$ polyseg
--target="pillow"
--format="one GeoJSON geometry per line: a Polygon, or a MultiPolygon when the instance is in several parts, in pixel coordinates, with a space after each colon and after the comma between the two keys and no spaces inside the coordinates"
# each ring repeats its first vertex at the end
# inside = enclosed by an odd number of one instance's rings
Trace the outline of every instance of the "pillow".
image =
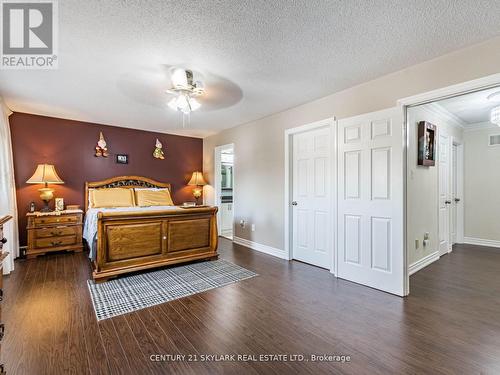
{"type": "Polygon", "coordinates": [[[102,189],[95,189],[91,192],[89,192],[89,199],[91,203],[91,207],[97,208],[112,207],[130,207],[135,206],[133,189],[123,188],[104,188],[102,189]]]}
{"type": "Polygon", "coordinates": [[[153,188],[149,189],[135,189],[135,199],[137,206],[145,207],[150,206],[173,206],[174,204],[171,198],[170,193],[168,189],[160,189],[153,188]]]}

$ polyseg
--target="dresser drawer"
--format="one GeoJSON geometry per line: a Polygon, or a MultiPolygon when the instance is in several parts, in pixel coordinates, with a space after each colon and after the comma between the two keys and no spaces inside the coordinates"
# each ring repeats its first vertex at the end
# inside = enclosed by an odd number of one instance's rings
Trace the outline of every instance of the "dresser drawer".
{"type": "Polygon", "coordinates": [[[78,236],[74,235],[73,236],[57,237],[53,237],[41,238],[35,239],[35,248],[41,249],[46,248],[65,246],[72,245],[76,245],[77,243],[77,237],[78,236]]]}
{"type": "Polygon", "coordinates": [[[34,222],[35,226],[53,225],[64,224],[73,224],[80,223],[80,216],[68,216],[36,217],[34,218],[34,222]]]}
{"type": "Polygon", "coordinates": [[[57,237],[77,235],[78,227],[74,226],[60,226],[58,227],[51,227],[47,228],[37,229],[34,230],[35,238],[39,239],[42,238],[53,237],[57,237]]]}

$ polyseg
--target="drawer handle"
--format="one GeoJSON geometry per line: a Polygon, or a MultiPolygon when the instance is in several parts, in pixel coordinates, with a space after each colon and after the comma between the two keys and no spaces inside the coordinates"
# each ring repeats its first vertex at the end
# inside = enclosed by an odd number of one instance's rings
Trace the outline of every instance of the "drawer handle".
{"type": "Polygon", "coordinates": [[[0,326],[0,342],[3,339],[5,331],[5,327],[4,323],[1,323],[0,326]]]}
{"type": "Polygon", "coordinates": [[[3,244],[7,243],[7,239],[6,238],[2,238],[0,242],[3,244]]]}
{"type": "Polygon", "coordinates": [[[51,232],[51,235],[54,236],[60,236],[62,233],[62,231],[57,231],[59,232],[51,232]]]}
{"type": "Polygon", "coordinates": [[[53,246],[57,246],[62,244],[62,241],[52,241],[51,244],[53,246]]]}
{"type": "Polygon", "coordinates": [[[0,302],[3,301],[3,289],[0,289],[0,302]]]}
{"type": "Polygon", "coordinates": [[[4,364],[0,364],[0,375],[6,375],[6,373],[5,369],[4,364]]]}

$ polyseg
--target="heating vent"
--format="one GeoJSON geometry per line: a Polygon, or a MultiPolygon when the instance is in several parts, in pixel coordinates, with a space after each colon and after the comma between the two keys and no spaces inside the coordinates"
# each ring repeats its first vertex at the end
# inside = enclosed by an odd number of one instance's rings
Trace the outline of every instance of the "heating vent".
{"type": "Polygon", "coordinates": [[[500,146],[500,134],[496,134],[494,135],[490,135],[489,138],[489,146],[500,146]]]}

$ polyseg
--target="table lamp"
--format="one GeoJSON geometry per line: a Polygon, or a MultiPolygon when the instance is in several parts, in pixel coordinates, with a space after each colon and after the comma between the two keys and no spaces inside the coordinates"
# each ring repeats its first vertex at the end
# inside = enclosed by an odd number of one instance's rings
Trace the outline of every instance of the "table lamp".
{"type": "Polygon", "coordinates": [[[196,172],[193,172],[192,176],[189,182],[188,183],[189,186],[196,186],[193,190],[193,195],[195,198],[197,203],[202,194],[202,186],[206,185],[207,184],[203,177],[202,172],[198,171],[194,171],[196,172]]]}
{"type": "Polygon", "coordinates": [[[54,197],[54,189],[48,187],[48,184],[64,184],[64,182],[57,174],[54,165],[46,164],[39,164],[36,169],[32,177],[26,181],[26,183],[33,184],[44,184],[43,188],[37,189],[40,193],[40,198],[44,201],[45,205],[41,212],[50,212],[49,203],[54,197]]]}

